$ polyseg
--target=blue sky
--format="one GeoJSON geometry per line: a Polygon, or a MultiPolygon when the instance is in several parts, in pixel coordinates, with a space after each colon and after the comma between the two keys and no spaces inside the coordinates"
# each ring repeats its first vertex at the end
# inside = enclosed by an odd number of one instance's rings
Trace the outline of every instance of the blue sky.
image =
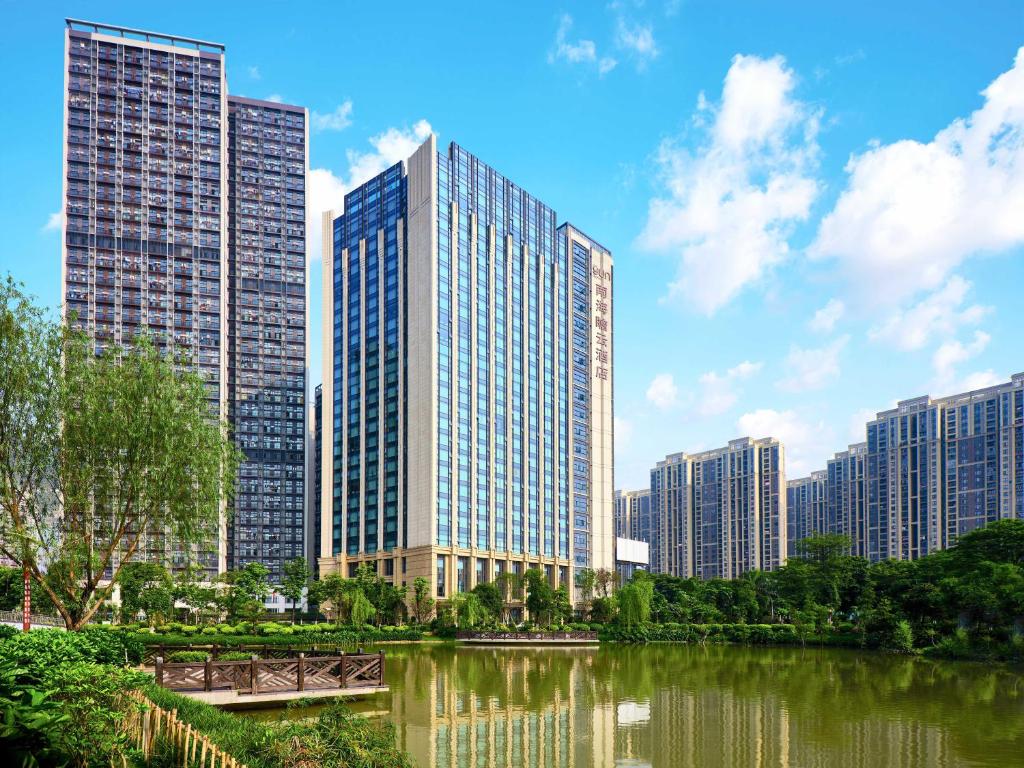
{"type": "MultiPolygon", "coordinates": [[[[0,274],[10,272],[49,306],[59,303],[59,233],[49,224],[60,205],[63,17],[70,16],[226,43],[230,92],[306,105],[312,114],[310,203],[315,209],[339,204],[343,191],[405,155],[432,129],[442,142],[456,140],[613,250],[616,267],[615,367],[618,487],[644,486],[649,466],[668,452],[711,448],[743,434],[783,438],[791,478],[823,466],[828,455],[862,437],[865,417],[909,396],[948,393],[1001,380],[1024,366],[1024,53],[1024,5],[1018,2],[874,3],[622,2],[607,3],[358,3],[1,3],[8,41],[0,52],[4,114],[0,121],[0,274]]],[[[314,326],[320,326],[318,249],[311,269],[314,326]]],[[[319,382],[319,333],[310,341],[314,379],[319,382]]]]}

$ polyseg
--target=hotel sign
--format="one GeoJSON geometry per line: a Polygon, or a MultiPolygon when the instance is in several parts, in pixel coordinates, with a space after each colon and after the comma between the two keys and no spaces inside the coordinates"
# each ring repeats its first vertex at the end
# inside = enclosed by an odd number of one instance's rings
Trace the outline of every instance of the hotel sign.
{"type": "Polygon", "coordinates": [[[611,299],[609,287],[611,278],[610,271],[595,265],[592,269],[592,283],[594,290],[592,315],[594,324],[593,347],[595,378],[607,381],[609,377],[610,364],[609,345],[609,335],[611,331],[611,299]]]}

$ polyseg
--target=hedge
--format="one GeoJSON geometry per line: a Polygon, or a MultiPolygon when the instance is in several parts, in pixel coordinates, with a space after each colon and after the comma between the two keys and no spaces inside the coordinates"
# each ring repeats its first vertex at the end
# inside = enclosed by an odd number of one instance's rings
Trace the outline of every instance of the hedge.
{"type": "Polygon", "coordinates": [[[765,645],[774,644],[792,644],[800,641],[796,626],[789,624],[649,624],[629,629],[615,626],[602,628],[600,639],[608,641],[631,642],[725,643],[740,643],[765,645]]]}
{"type": "Polygon", "coordinates": [[[352,628],[330,631],[310,631],[298,633],[263,635],[248,634],[232,635],[215,633],[209,634],[166,634],[143,632],[132,633],[127,636],[145,645],[181,646],[209,644],[225,647],[245,645],[304,646],[316,645],[338,646],[390,641],[413,641],[422,639],[422,632],[417,629],[399,627],[379,630],[372,628],[358,629],[352,628]]]}

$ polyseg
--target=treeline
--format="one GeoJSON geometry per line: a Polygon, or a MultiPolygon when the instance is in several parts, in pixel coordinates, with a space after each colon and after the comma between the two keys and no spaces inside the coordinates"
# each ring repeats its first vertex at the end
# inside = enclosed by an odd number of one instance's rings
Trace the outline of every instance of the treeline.
{"type": "Polygon", "coordinates": [[[912,561],[888,560],[873,564],[862,558],[849,555],[849,539],[838,535],[820,535],[800,541],[797,555],[775,572],[752,571],[734,580],[704,580],[640,573],[611,597],[592,600],[592,615],[611,622],[611,634],[621,639],[675,639],[663,627],[680,624],[680,634],[692,639],[694,630],[681,625],[792,625],[795,640],[879,648],[899,652],[925,651],[948,657],[1024,659],[1024,520],[1003,520],[963,535],[956,546],[912,561]]]}

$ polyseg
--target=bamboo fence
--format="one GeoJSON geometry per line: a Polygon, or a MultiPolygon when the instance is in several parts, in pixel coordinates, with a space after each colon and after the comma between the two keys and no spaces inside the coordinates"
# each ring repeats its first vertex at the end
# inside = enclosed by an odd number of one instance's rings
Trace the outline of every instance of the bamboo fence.
{"type": "Polygon", "coordinates": [[[174,758],[174,764],[187,768],[247,768],[225,752],[190,724],[185,723],[178,718],[176,709],[166,710],[154,704],[140,691],[132,691],[128,696],[141,706],[133,707],[125,721],[124,729],[134,745],[142,752],[144,760],[148,763],[156,753],[168,750],[174,758]]]}

